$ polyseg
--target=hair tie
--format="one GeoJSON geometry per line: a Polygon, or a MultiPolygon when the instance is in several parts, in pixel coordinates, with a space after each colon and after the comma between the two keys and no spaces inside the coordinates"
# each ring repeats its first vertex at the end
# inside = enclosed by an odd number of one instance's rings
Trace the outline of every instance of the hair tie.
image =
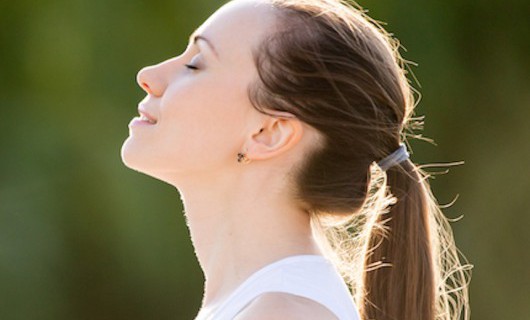
{"type": "Polygon", "coordinates": [[[390,168],[408,159],[409,157],[410,156],[404,143],[400,143],[400,147],[395,151],[394,152],[378,162],[378,166],[384,171],[386,171],[390,168]]]}

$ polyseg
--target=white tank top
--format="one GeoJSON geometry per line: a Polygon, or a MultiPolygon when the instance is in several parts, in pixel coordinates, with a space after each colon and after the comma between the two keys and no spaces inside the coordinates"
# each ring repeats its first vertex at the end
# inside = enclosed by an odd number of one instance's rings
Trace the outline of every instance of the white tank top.
{"type": "Polygon", "coordinates": [[[263,267],[251,275],[240,285],[223,301],[206,315],[207,310],[202,310],[195,320],[231,320],[251,302],[260,295],[267,292],[279,292],[292,294],[313,300],[328,308],[340,320],[360,320],[357,309],[345,283],[332,263],[321,255],[297,255],[281,259],[263,267]]]}

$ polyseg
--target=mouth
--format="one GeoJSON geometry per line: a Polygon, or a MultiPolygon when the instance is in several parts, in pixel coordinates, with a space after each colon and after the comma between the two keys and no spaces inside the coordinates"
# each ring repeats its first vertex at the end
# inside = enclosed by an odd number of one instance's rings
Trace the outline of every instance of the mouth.
{"type": "Polygon", "coordinates": [[[138,110],[140,115],[140,120],[143,121],[147,122],[151,124],[156,124],[157,122],[157,120],[152,116],[148,113],[143,110],[140,109],[138,110]]]}

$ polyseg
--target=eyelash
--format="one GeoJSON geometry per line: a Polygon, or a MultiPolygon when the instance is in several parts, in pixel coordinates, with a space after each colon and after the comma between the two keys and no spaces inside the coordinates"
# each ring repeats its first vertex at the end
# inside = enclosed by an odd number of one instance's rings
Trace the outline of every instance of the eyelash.
{"type": "Polygon", "coordinates": [[[189,68],[187,69],[198,70],[198,67],[188,64],[185,64],[185,67],[189,68]]]}

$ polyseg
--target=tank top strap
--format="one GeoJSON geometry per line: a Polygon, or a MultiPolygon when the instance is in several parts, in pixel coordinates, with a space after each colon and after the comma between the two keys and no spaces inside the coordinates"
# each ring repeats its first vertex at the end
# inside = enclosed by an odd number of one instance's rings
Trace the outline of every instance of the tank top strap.
{"type": "Polygon", "coordinates": [[[281,259],[258,270],[249,277],[215,310],[214,315],[207,320],[231,320],[256,298],[265,293],[272,292],[281,292],[295,295],[310,299],[321,304],[332,312],[341,320],[360,320],[359,315],[349,292],[343,280],[331,262],[322,256],[318,255],[298,255],[281,259]]]}

